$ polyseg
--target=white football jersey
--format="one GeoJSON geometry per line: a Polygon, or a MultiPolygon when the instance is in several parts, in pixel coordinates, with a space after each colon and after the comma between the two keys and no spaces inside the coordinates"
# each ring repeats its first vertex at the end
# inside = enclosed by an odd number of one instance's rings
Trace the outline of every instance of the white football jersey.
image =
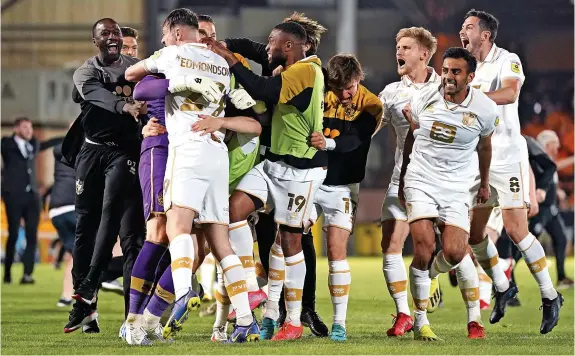
{"type": "Polygon", "coordinates": [[[429,80],[425,83],[413,83],[407,75],[402,76],[401,80],[387,85],[379,95],[379,97],[383,104],[384,112],[383,111],[382,126],[391,123],[396,136],[395,165],[391,179],[391,183],[399,184],[400,173],[403,160],[403,150],[406,136],[409,130],[409,124],[402,114],[402,110],[411,100],[414,94],[423,90],[436,90],[441,82],[441,77],[435,72],[433,68],[429,67],[431,74],[429,80]]]}
{"type": "MultiPolygon", "coordinates": [[[[184,92],[167,95],[165,104],[166,124],[170,145],[178,145],[188,140],[203,140],[210,139],[210,135],[201,136],[200,133],[195,133],[191,131],[192,124],[200,120],[198,116],[202,114],[217,117],[223,117],[224,113],[226,98],[230,90],[230,69],[224,58],[209,50],[206,45],[198,43],[188,43],[178,46],[168,46],[158,51],[146,60],[146,66],[151,72],[164,74],[167,79],[185,75],[191,75],[209,78],[216,82],[221,91],[221,99],[216,103],[212,103],[206,100],[201,94],[193,92],[184,92]]],[[[223,148],[227,149],[224,143],[225,132],[218,131],[214,133],[223,148]]]]}
{"type": "Polygon", "coordinates": [[[411,106],[413,120],[419,126],[414,132],[415,140],[405,178],[405,187],[421,188],[422,184],[439,185],[449,189],[461,191],[468,191],[477,171],[477,163],[473,159],[479,139],[490,134],[494,131],[497,119],[497,105],[480,90],[471,88],[466,98],[460,105],[446,101],[443,97],[443,89],[433,91],[422,92],[423,95],[414,97],[411,106]]]}
{"type": "MultiPolygon", "coordinates": [[[[492,139],[493,154],[492,159],[492,166],[497,166],[520,162],[521,160],[521,152],[525,143],[522,137],[518,112],[518,98],[514,103],[506,105],[499,105],[498,110],[500,121],[494,132],[492,139]]],[[[525,78],[519,57],[515,54],[493,45],[489,53],[482,63],[478,63],[474,79],[471,84],[475,88],[477,88],[484,92],[488,92],[497,90],[501,88],[503,79],[512,78],[519,79],[522,86],[525,78]]]]}

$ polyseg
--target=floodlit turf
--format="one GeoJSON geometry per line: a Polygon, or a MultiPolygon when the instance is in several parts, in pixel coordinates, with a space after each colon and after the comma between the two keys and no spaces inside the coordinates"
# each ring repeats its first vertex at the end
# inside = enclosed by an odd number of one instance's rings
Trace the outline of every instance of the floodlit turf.
{"type": "MultiPolygon", "coordinates": [[[[389,339],[385,333],[392,323],[393,303],[385,287],[381,270],[381,258],[352,258],[350,262],[353,277],[348,315],[348,342],[342,344],[312,337],[307,329],[303,339],[295,342],[263,342],[241,345],[221,345],[210,342],[212,317],[200,318],[193,313],[174,345],[155,345],[151,347],[138,347],[125,345],[117,336],[123,315],[123,299],[115,294],[101,293],[100,312],[100,323],[103,333],[96,335],[84,335],[80,331],[70,334],[63,334],[63,328],[68,318],[67,310],[54,306],[59,298],[61,271],[55,271],[48,265],[38,266],[35,275],[38,284],[31,286],[21,286],[16,283],[2,288],[1,311],[1,353],[6,354],[66,354],[70,355],[87,354],[320,354],[329,355],[352,354],[485,354],[499,355],[506,354],[574,354],[574,321],[573,290],[562,291],[565,301],[559,324],[549,335],[539,335],[541,316],[539,291],[523,262],[517,271],[522,307],[509,309],[505,318],[494,326],[488,323],[488,311],[482,313],[488,336],[488,340],[467,340],[466,335],[466,314],[459,290],[450,286],[445,275],[441,280],[444,292],[444,307],[429,316],[434,332],[445,341],[431,343],[415,342],[411,333],[402,338],[389,339]]],[[[331,326],[331,306],[327,285],[327,264],[324,258],[318,261],[318,289],[317,307],[324,320],[331,326]]],[[[569,259],[567,269],[571,275],[573,269],[573,260],[569,259]]],[[[21,266],[15,266],[13,274],[19,270],[21,266]]],[[[554,279],[555,267],[550,267],[554,279]]]]}

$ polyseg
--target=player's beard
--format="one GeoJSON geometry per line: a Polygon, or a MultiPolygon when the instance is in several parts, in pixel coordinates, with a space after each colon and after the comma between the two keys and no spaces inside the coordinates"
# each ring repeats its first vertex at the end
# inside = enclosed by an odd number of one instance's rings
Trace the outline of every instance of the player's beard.
{"type": "Polygon", "coordinates": [[[278,67],[279,66],[286,67],[287,59],[286,57],[282,57],[281,55],[273,54],[272,55],[270,61],[270,66],[269,66],[272,70],[278,67]]]}

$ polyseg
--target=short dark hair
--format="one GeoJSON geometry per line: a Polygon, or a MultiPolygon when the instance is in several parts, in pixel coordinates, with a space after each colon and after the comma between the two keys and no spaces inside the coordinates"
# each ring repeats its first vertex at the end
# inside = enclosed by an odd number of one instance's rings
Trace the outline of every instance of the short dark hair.
{"type": "Polygon", "coordinates": [[[31,122],[31,121],[28,117],[22,116],[20,117],[15,118],[14,123],[14,127],[16,127],[20,125],[21,123],[26,122],[31,122]]]}
{"type": "Polygon", "coordinates": [[[284,22],[277,25],[273,28],[292,35],[297,39],[303,42],[307,41],[307,35],[305,29],[301,25],[297,23],[292,21],[287,21],[289,22],[284,22]]]}
{"type": "Polygon", "coordinates": [[[106,21],[110,21],[116,24],[118,24],[114,19],[110,18],[101,18],[93,24],[92,29],[92,33],[93,37],[95,35],[96,27],[101,23],[106,21]]]}
{"type": "Polygon", "coordinates": [[[211,16],[204,14],[199,14],[198,16],[197,14],[198,22],[206,22],[211,23],[215,25],[215,22],[211,16]]]}
{"type": "Polygon", "coordinates": [[[496,40],[498,30],[499,22],[497,18],[491,14],[483,11],[472,9],[465,14],[464,20],[470,17],[475,17],[479,18],[479,25],[481,30],[490,32],[490,42],[494,44],[495,38],[496,40]]]}
{"type": "Polygon", "coordinates": [[[129,27],[121,27],[120,29],[123,37],[132,37],[136,39],[137,40],[139,35],[138,31],[136,29],[129,27]]]}
{"type": "Polygon", "coordinates": [[[162,27],[168,26],[169,29],[172,29],[174,26],[181,25],[189,26],[198,29],[199,28],[198,19],[197,15],[191,10],[186,8],[181,8],[172,10],[163,23],[162,27]]]}
{"type": "Polygon", "coordinates": [[[335,89],[343,89],[349,85],[354,80],[358,80],[360,81],[364,79],[364,73],[358,59],[353,54],[341,53],[334,56],[328,61],[327,68],[328,76],[327,81],[330,88],[335,89]]]}
{"type": "Polygon", "coordinates": [[[477,62],[476,58],[466,49],[459,47],[452,47],[445,51],[443,58],[444,61],[447,58],[451,58],[458,59],[463,58],[467,62],[468,68],[468,73],[476,72],[477,62]]]}

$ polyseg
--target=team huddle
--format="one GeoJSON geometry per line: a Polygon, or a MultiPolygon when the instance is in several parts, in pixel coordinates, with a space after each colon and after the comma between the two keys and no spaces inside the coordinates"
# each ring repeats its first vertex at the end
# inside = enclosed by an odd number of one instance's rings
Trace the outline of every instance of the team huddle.
{"type": "MultiPolygon", "coordinates": [[[[508,280],[499,262],[496,248],[484,232],[493,208],[499,206],[506,231],[523,255],[541,291],[543,316],[540,333],[549,333],[557,324],[564,297],[553,287],[542,246],[528,230],[529,168],[526,143],[519,130],[518,97],[525,77],[518,56],[494,45],[499,22],[491,14],[470,10],[459,33],[463,47],[445,51],[440,75],[428,65],[437,48],[437,39],[422,27],[401,28],[396,37],[396,56],[399,81],[389,84],[376,96],[360,83],[365,76],[355,55],[338,53],[323,66],[316,54],[324,27],[297,12],[272,29],[266,45],[243,39],[217,40],[214,20],[186,9],[172,10],[161,27],[163,48],[138,63],[130,46],[123,45],[120,27],[113,19],[102,19],[93,26],[93,38],[100,51],[73,75],[83,112],[84,141],[77,159],[77,204],[92,175],[102,174],[104,185],[91,189],[89,194],[100,194],[99,218],[78,222],[74,255],[74,305],[65,333],[97,324],[97,285],[119,230],[138,221],[123,218],[114,201],[135,197],[129,193],[139,183],[147,238],[132,265],[126,319],[119,335],[130,345],[149,345],[156,342],[173,342],[192,311],[198,308],[205,291],[194,282],[199,266],[215,259],[217,273],[215,289],[216,311],[211,341],[238,343],[263,339],[286,340],[301,339],[305,325],[317,336],[330,336],[333,341],[347,341],[346,319],[351,280],[347,251],[372,138],[385,124],[396,137],[395,167],[381,210],[383,275],[396,307],[396,315],[387,335],[395,338],[413,330],[415,340],[438,340],[426,313],[436,310],[440,293],[437,275],[454,270],[466,309],[468,338],[486,338],[480,315],[478,268],[493,280],[494,306],[489,322],[496,323],[504,317],[507,303],[519,293],[516,285],[508,280]],[[323,213],[327,242],[328,282],[333,308],[333,324],[330,332],[315,312],[315,253],[309,253],[309,230],[323,213]],[[414,256],[408,274],[414,310],[412,318],[407,296],[408,278],[401,251],[409,233],[414,240],[414,256]],[[89,130],[91,110],[116,115],[110,126],[89,130]],[[262,65],[262,77],[252,72],[246,58],[262,65]],[[102,154],[105,169],[84,163],[102,154]],[[264,305],[263,319],[258,323],[252,310],[264,305]],[[93,66],[94,81],[79,76],[93,66]],[[94,255],[86,255],[87,240],[95,246],[94,255]],[[168,311],[170,317],[162,324],[162,315],[168,311]],[[254,254],[254,241],[258,242],[259,254],[254,254]],[[88,226],[98,232],[88,237],[88,226]],[[141,144],[132,139],[142,134],[141,144]],[[234,325],[228,336],[228,322],[234,325]]],[[[83,199],[86,217],[91,208],[83,199]]]]}

